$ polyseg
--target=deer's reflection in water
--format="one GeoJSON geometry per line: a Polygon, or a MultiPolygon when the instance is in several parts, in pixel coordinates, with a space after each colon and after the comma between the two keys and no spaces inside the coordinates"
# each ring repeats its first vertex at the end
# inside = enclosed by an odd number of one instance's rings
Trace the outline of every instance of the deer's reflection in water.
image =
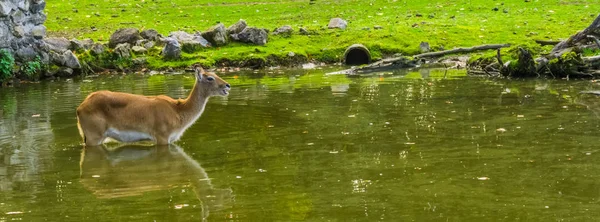
{"type": "Polygon", "coordinates": [[[201,215],[205,220],[210,211],[220,210],[226,207],[232,202],[232,189],[219,189],[212,186],[211,180],[202,167],[179,147],[175,145],[163,146],[152,146],[126,145],[115,148],[107,148],[102,146],[86,147],[82,150],[80,165],[81,182],[85,188],[91,191],[96,197],[106,199],[127,197],[141,195],[146,192],[164,190],[179,186],[184,187],[191,186],[202,207],[201,215]]]}

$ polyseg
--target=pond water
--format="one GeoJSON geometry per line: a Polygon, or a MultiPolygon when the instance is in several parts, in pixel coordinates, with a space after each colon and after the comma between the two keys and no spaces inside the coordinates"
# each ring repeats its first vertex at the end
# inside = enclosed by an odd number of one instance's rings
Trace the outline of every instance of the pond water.
{"type": "Polygon", "coordinates": [[[504,80],[464,76],[463,71],[424,70],[413,72],[400,71],[352,77],[341,75],[325,75],[325,70],[277,70],[273,71],[227,73],[219,74],[234,87],[227,98],[211,98],[203,116],[187,131],[179,142],[168,147],[137,146],[131,145],[83,149],[76,125],[75,109],[87,94],[100,88],[149,95],[164,94],[174,97],[186,97],[194,81],[191,74],[142,76],[136,74],[47,82],[0,89],[0,221],[198,221],[204,219],[211,221],[301,220],[318,221],[377,221],[560,220],[591,221],[600,218],[600,148],[597,141],[600,134],[600,97],[580,95],[579,91],[600,89],[600,85],[593,81],[539,80],[504,80]]]}

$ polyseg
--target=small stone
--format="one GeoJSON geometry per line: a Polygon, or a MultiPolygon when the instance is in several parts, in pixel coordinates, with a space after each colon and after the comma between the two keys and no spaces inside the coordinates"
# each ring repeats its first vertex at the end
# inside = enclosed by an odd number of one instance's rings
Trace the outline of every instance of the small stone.
{"type": "Polygon", "coordinates": [[[293,52],[289,52],[288,55],[288,57],[294,57],[295,55],[295,53],[293,52]]]}
{"type": "Polygon", "coordinates": [[[283,34],[284,35],[291,35],[293,31],[292,27],[290,25],[286,25],[281,27],[280,27],[276,29],[273,33],[275,35],[283,34]]]}
{"type": "Polygon", "coordinates": [[[143,45],[144,48],[149,49],[155,46],[155,43],[151,41],[147,42],[143,45]]]}
{"type": "Polygon", "coordinates": [[[75,13],[78,13],[78,9],[74,8],[71,10],[75,13]]]}
{"type": "Polygon", "coordinates": [[[19,25],[14,27],[14,31],[13,33],[15,37],[20,38],[25,36],[25,31],[23,26],[19,25]]]}
{"type": "Polygon", "coordinates": [[[103,45],[99,43],[96,43],[91,46],[91,50],[90,52],[95,55],[99,55],[103,53],[104,53],[105,49],[104,45],[103,45]]]}
{"type": "Polygon", "coordinates": [[[121,58],[129,58],[131,57],[130,53],[131,49],[131,45],[128,43],[122,43],[120,44],[119,44],[115,47],[113,52],[121,58]]]}
{"type": "Polygon", "coordinates": [[[419,46],[421,52],[424,53],[429,52],[431,50],[430,47],[429,43],[427,42],[421,42],[419,46]]]}
{"type": "Polygon", "coordinates": [[[383,27],[378,25],[377,25],[373,27],[375,28],[373,29],[378,30],[383,29],[383,27]]]}
{"type": "Polygon", "coordinates": [[[137,54],[142,54],[147,52],[147,49],[143,47],[139,46],[133,46],[132,49],[132,51],[136,53],[137,54]]]}
{"type": "Polygon", "coordinates": [[[346,29],[348,22],[340,18],[333,18],[329,21],[328,28],[331,29],[346,29]]]}
{"type": "Polygon", "coordinates": [[[305,28],[299,28],[299,33],[302,35],[309,35],[310,34],[308,30],[305,28]]]}

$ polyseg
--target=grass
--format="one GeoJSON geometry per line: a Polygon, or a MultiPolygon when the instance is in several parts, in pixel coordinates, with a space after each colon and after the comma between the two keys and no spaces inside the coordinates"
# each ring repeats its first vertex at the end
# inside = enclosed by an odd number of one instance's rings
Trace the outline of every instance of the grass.
{"type": "Polygon", "coordinates": [[[70,38],[91,38],[96,41],[107,41],[111,33],[122,27],[134,27],[140,29],[156,29],[165,36],[172,31],[181,30],[191,32],[205,30],[220,21],[228,26],[240,19],[246,20],[250,26],[271,29],[290,24],[296,31],[291,37],[270,36],[266,46],[256,46],[236,43],[221,47],[208,49],[185,56],[181,61],[167,62],[157,58],[149,59],[150,67],[183,66],[198,62],[210,65],[218,65],[219,61],[230,60],[260,60],[270,57],[285,57],[290,51],[307,59],[328,62],[339,62],[345,48],[355,43],[362,43],[370,49],[376,59],[398,53],[408,55],[417,54],[419,43],[423,41],[429,42],[433,49],[448,49],[482,44],[507,43],[522,45],[533,45],[535,39],[564,39],[589,25],[598,14],[597,0],[533,0],[529,3],[522,0],[433,0],[429,1],[419,0],[317,0],[311,5],[308,0],[224,0],[216,2],[205,0],[98,0],[48,0],[46,11],[48,18],[46,24],[50,36],[62,36],[70,38]],[[349,22],[347,30],[332,30],[326,29],[329,18],[340,17],[349,22]],[[299,27],[303,27],[318,34],[307,36],[296,34],[299,27]],[[375,25],[383,26],[380,30],[373,29],[375,25]],[[92,32],[92,26],[98,30],[92,32]]]}

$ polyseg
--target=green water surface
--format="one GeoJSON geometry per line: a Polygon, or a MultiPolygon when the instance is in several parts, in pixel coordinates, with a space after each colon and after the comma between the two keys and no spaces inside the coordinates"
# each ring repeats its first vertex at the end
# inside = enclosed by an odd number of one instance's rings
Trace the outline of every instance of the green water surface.
{"type": "Polygon", "coordinates": [[[600,127],[600,97],[579,95],[579,91],[600,89],[600,85],[594,81],[540,80],[504,80],[464,76],[463,71],[428,71],[381,73],[361,76],[325,75],[323,70],[266,70],[258,72],[219,73],[233,87],[230,96],[211,98],[203,115],[176,144],[166,147],[126,145],[84,149],[76,127],[75,108],[91,92],[104,89],[149,95],[165,94],[174,97],[185,97],[193,85],[192,74],[142,76],[134,74],[27,84],[10,88],[0,88],[0,221],[202,221],[391,221],[600,221],[600,127]]]}

